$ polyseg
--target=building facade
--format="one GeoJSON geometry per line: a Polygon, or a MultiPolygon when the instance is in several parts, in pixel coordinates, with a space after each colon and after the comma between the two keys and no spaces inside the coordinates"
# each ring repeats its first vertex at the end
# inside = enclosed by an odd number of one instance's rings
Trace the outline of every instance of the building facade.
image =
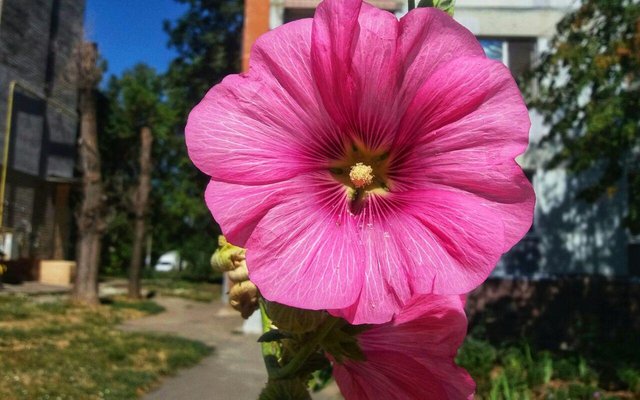
{"type": "Polygon", "coordinates": [[[2,135],[3,156],[0,160],[7,177],[0,182],[2,196],[1,233],[0,246],[8,258],[64,259],[70,256],[70,230],[72,214],[69,208],[70,191],[74,176],[78,124],[77,107],[77,95],[76,50],[83,37],[84,0],[1,0],[0,5],[0,124],[2,135]]]}
{"type": "MultiPolygon", "coordinates": [[[[593,204],[588,204],[576,198],[579,191],[596,178],[596,171],[579,175],[569,174],[562,167],[550,170],[545,167],[545,162],[556,149],[541,146],[540,141],[548,131],[539,115],[531,111],[532,124],[529,151],[517,159],[532,182],[537,194],[535,221],[528,235],[504,257],[494,272],[494,276],[538,278],[562,275],[596,274],[613,277],[620,276],[640,276],[639,246],[624,228],[623,218],[628,202],[625,184],[593,204]]],[[[456,0],[455,19],[475,34],[483,46],[487,55],[506,64],[517,79],[536,62],[549,43],[561,18],[579,4],[577,0],[456,0]]],[[[272,29],[284,23],[301,18],[312,17],[319,0],[271,0],[268,24],[272,29]]],[[[378,7],[393,12],[400,18],[406,11],[406,1],[378,0],[369,2],[378,7]]]]}
{"type": "MultiPolygon", "coordinates": [[[[518,161],[532,181],[536,192],[537,201],[534,223],[530,232],[501,262],[494,274],[502,276],[546,277],[550,276],[592,274],[613,277],[640,276],[640,261],[636,258],[637,246],[625,227],[623,218],[627,209],[628,197],[626,185],[622,182],[618,189],[603,196],[594,203],[586,203],[578,198],[578,194],[597,179],[598,171],[590,171],[580,174],[570,174],[562,167],[551,169],[546,168],[545,164],[559,147],[541,143],[541,139],[549,132],[538,113],[530,112],[532,123],[529,149],[518,161]]],[[[580,3],[574,0],[458,0],[456,10],[456,19],[478,37],[488,56],[503,62],[511,69],[516,79],[537,62],[541,53],[547,49],[550,40],[554,34],[556,25],[564,15],[580,3]]]]}

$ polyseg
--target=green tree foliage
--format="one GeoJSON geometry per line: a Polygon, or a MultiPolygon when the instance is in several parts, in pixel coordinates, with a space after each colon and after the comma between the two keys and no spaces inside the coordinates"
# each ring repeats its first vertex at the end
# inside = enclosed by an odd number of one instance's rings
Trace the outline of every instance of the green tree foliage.
{"type": "Polygon", "coordinates": [[[525,94],[531,106],[541,113],[550,127],[550,133],[545,140],[561,149],[549,163],[550,168],[564,163],[574,173],[598,168],[602,172],[599,181],[584,191],[581,196],[589,201],[594,201],[607,191],[615,190],[620,183],[626,181],[629,185],[629,206],[628,225],[633,232],[640,233],[640,95],[640,4],[633,0],[585,0],[581,6],[563,18],[557,26],[558,32],[551,42],[549,51],[543,55],[541,62],[533,71],[531,77],[534,83],[525,94]]]}
{"type": "Polygon", "coordinates": [[[240,64],[243,5],[242,0],[175,0],[188,6],[185,14],[175,21],[165,21],[164,28],[169,36],[168,45],[179,53],[164,76],[159,76],[151,68],[140,65],[118,77],[112,77],[105,92],[106,102],[102,110],[108,120],[105,124],[107,133],[100,146],[109,164],[104,167],[108,181],[112,210],[102,263],[117,273],[125,269],[130,258],[132,236],[129,193],[137,181],[138,139],[139,128],[146,123],[151,127],[154,136],[150,226],[153,240],[153,260],[166,251],[177,250],[189,265],[183,276],[200,280],[212,277],[208,259],[215,249],[219,230],[202,200],[208,178],[195,169],[188,157],[184,141],[184,128],[188,114],[210,87],[217,83],[226,75],[238,72],[240,64]]]}
{"type": "MultiPolygon", "coordinates": [[[[103,265],[113,272],[122,272],[127,266],[131,256],[132,232],[132,195],[138,179],[139,172],[138,155],[140,150],[139,133],[141,126],[151,127],[155,140],[153,151],[153,159],[161,163],[164,159],[166,145],[173,134],[172,130],[178,115],[167,104],[163,78],[157,74],[154,69],[142,63],[123,73],[121,77],[111,76],[104,94],[103,125],[104,133],[100,139],[100,149],[104,159],[103,168],[109,207],[109,224],[104,244],[103,265]]],[[[161,202],[162,193],[158,182],[153,182],[151,196],[151,209],[155,210],[161,202]]],[[[162,213],[162,209],[150,215],[152,236],[160,228],[155,222],[159,219],[157,213],[162,213]]]]}
{"type": "Polygon", "coordinates": [[[178,57],[171,63],[167,76],[170,86],[170,100],[176,108],[183,112],[184,119],[189,110],[203,97],[207,90],[227,75],[238,72],[240,68],[243,15],[243,0],[175,0],[188,6],[186,13],[176,21],[165,21],[164,29],[169,36],[168,46],[178,51],[178,57]]]}
{"type": "Polygon", "coordinates": [[[184,142],[184,128],[189,111],[199,102],[207,90],[227,75],[239,71],[240,65],[243,4],[242,0],[175,0],[188,6],[186,13],[175,21],[165,21],[164,28],[169,36],[168,46],[178,51],[178,56],[171,64],[166,76],[166,101],[178,116],[173,125],[173,132],[158,149],[163,151],[162,158],[156,160],[156,185],[162,195],[157,199],[160,203],[155,205],[154,241],[156,249],[162,242],[164,247],[180,250],[183,256],[192,266],[187,276],[196,279],[208,277],[211,272],[208,260],[218,244],[216,237],[220,231],[203,202],[203,193],[209,179],[198,171],[189,160],[184,142]]]}

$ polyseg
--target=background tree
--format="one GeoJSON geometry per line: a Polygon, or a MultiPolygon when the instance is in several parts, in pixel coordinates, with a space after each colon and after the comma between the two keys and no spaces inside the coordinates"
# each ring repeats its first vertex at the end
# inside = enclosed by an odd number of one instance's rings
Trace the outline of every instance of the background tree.
{"type": "MultiPolygon", "coordinates": [[[[120,78],[111,77],[106,92],[108,101],[107,126],[105,138],[101,142],[102,151],[106,160],[104,168],[111,205],[110,221],[107,241],[110,257],[121,257],[118,261],[122,264],[129,263],[129,297],[140,298],[140,282],[145,242],[149,217],[150,192],[152,192],[152,145],[154,136],[161,140],[167,137],[176,119],[176,114],[167,105],[163,80],[154,69],[140,63],[130,70],[124,72],[120,78]]],[[[152,194],[155,198],[159,194],[156,189],[152,194]]],[[[162,160],[162,151],[157,157],[162,160]]]]}
{"type": "Polygon", "coordinates": [[[163,194],[153,206],[154,249],[178,250],[190,266],[183,276],[195,279],[209,279],[213,273],[209,265],[209,259],[216,247],[219,229],[212,219],[203,201],[203,195],[208,179],[195,168],[188,157],[184,141],[184,128],[189,111],[199,102],[209,88],[220,81],[226,75],[239,72],[240,66],[243,5],[242,0],[176,0],[189,8],[177,21],[165,21],[164,29],[169,35],[168,45],[179,53],[166,74],[167,101],[178,117],[173,127],[173,134],[160,139],[153,151],[159,153],[154,166],[154,189],[163,194]]]}
{"type": "Polygon", "coordinates": [[[540,112],[550,127],[550,132],[545,141],[559,150],[547,165],[553,167],[563,163],[573,172],[591,170],[602,171],[599,180],[581,193],[581,197],[589,201],[594,201],[607,191],[626,181],[629,189],[629,212],[627,218],[628,225],[632,232],[640,234],[640,102],[640,3],[630,0],[585,0],[580,7],[563,18],[557,26],[558,32],[551,42],[549,51],[544,54],[540,63],[533,71],[530,77],[535,84],[529,85],[526,95],[531,106],[540,112]]]}
{"type": "Polygon", "coordinates": [[[164,29],[169,36],[168,46],[177,51],[178,55],[172,62],[167,75],[170,89],[170,99],[181,111],[185,119],[191,108],[200,101],[208,89],[227,75],[238,72],[240,68],[242,27],[243,21],[243,0],[175,0],[188,6],[188,10],[176,21],[164,21],[164,29]]]}
{"type": "Polygon", "coordinates": [[[131,188],[137,185],[140,169],[137,161],[140,153],[138,135],[143,121],[148,119],[149,111],[160,118],[150,125],[153,133],[151,194],[147,222],[151,225],[147,231],[153,238],[153,260],[166,251],[177,250],[189,266],[181,275],[194,280],[211,279],[214,273],[209,266],[209,259],[216,247],[219,230],[202,200],[208,179],[195,168],[188,157],[184,141],[184,128],[189,111],[199,102],[209,88],[229,74],[239,72],[240,64],[243,5],[242,0],[176,0],[188,6],[184,15],[175,21],[165,21],[164,27],[169,36],[168,45],[178,52],[167,73],[161,77],[151,74],[148,67],[139,66],[119,77],[112,77],[105,91],[106,102],[101,109],[107,125],[106,134],[101,140],[101,150],[105,160],[104,171],[111,206],[103,256],[106,273],[121,274],[134,255],[132,220],[131,188]]]}
{"type": "Polygon", "coordinates": [[[79,149],[79,168],[82,176],[81,199],[76,215],[78,230],[78,236],[76,248],[76,257],[77,269],[73,292],[73,300],[89,304],[98,304],[98,275],[102,237],[105,229],[104,216],[104,195],[101,170],[101,159],[98,147],[98,135],[96,105],[96,88],[102,77],[102,70],[98,65],[98,51],[95,43],[83,42],[78,52],[79,96],[80,130],[79,149]]]}

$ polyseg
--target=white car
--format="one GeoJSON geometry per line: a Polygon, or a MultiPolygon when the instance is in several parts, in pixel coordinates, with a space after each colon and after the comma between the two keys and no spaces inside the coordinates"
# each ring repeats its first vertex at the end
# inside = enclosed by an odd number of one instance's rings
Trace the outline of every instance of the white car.
{"type": "Polygon", "coordinates": [[[160,256],[157,262],[154,267],[154,271],[161,272],[178,271],[183,269],[185,262],[181,260],[180,255],[178,251],[170,251],[160,256]]]}

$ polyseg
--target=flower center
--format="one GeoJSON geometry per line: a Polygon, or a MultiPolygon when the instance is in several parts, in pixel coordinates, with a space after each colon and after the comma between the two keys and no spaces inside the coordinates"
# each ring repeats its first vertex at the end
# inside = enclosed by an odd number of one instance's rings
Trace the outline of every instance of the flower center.
{"type": "Polygon", "coordinates": [[[349,175],[350,180],[356,188],[361,188],[365,187],[369,185],[373,182],[374,177],[373,172],[373,168],[370,166],[359,162],[354,165],[351,168],[349,175]]]}
{"type": "Polygon", "coordinates": [[[389,151],[384,149],[370,149],[361,142],[355,141],[353,142],[345,143],[344,151],[341,157],[332,161],[329,165],[329,171],[334,179],[344,185],[346,196],[350,204],[351,210],[354,214],[359,212],[370,196],[387,196],[390,191],[389,171],[391,159],[389,151]]]}

